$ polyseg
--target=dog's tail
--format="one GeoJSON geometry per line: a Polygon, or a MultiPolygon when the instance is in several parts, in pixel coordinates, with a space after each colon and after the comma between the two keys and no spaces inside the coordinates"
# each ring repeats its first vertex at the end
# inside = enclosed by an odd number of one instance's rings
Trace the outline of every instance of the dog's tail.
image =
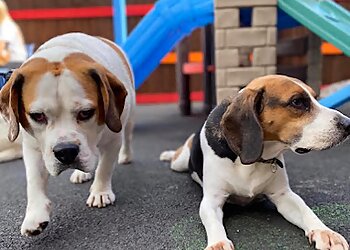
{"type": "Polygon", "coordinates": [[[183,172],[188,170],[188,166],[192,144],[192,139],[193,141],[194,134],[192,134],[181,147],[180,147],[175,151],[165,151],[161,153],[160,158],[161,161],[167,161],[171,162],[171,169],[178,172],[183,172]]]}

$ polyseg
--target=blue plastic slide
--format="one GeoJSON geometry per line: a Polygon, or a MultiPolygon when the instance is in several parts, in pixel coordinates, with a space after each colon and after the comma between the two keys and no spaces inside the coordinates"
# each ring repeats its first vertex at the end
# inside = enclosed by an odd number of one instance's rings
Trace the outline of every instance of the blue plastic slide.
{"type": "Polygon", "coordinates": [[[149,12],[132,32],[123,46],[124,49],[130,60],[135,76],[136,89],[144,82],[144,81],[156,68],[159,64],[162,58],[183,38],[191,33],[195,29],[213,23],[214,16],[213,9],[213,0],[161,0],[156,3],[153,9],[149,12]]]}
{"type": "MultiPolygon", "coordinates": [[[[160,0],[155,5],[153,9],[147,14],[130,35],[123,46],[129,58],[134,71],[135,76],[136,88],[138,88],[144,81],[156,68],[159,64],[162,58],[183,38],[191,33],[195,29],[213,23],[214,9],[213,0],[160,0]]],[[[343,51],[346,55],[350,56],[350,16],[349,12],[334,2],[329,0],[278,0],[278,22],[277,26],[279,29],[288,28],[302,24],[318,35],[322,38],[330,42],[343,51]]],[[[350,92],[348,87],[327,98],[321,100],[321,103],[329,107],[336,107],[350,100],[350,92]]],[[[240,20],[241,24],[249,26],[250,24],[251,9],[247,8],[240,11],[240,20]]]]}

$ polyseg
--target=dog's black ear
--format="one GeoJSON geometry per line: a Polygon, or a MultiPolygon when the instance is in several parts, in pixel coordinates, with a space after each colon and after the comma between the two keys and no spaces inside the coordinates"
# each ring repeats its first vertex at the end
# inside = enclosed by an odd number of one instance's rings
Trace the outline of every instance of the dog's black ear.
{"type": "Polygon", "coordinates": [[[10,78],[3,88],[1,89],[0,96],[0,111],[2,115],[5,119],[10,125],[8,134],[8,138],[12,143],[18,136],[20,127],[19,125],[21,120],[25,128],[24,120],[26,120],[24,113],[23,115],[22,92],[22,88],[24,81],[24,77],[22,74],[15,72],[10,78]]]}
{"type": "Polygon", "coordinates": [[[128,93],[124,86],[124,84],[110,72],[102,67],[98,68],[90,69],[89,74],[93,80],[97,83],[98,87],[99,95],[99,108],[101,109],[99,112],[99,122],[104,122],[111,131],[115,132],[119,132],[122,128],[121,120],[121,116],[123,111],[126,97],[128,93]]]}
{"type": "Polygon", "coordinates": [[[260,124],[259,115],[263,108],[262,104],[263,94],[264,90],[258,91],[246,89],[236,96],[228,107],[222,118],[221,123],[223,134],[231,150],[237,154],[243,164],[251,164],[260,159],[263,151],[263,130],[260,124]]]}

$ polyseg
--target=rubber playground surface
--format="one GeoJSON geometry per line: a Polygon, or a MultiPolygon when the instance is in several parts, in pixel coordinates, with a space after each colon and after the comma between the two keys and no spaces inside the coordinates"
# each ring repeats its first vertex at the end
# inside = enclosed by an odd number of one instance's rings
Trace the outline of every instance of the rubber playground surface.
{"type": "MultiPolygon", "coordinates": [[[[0,249],[129,249],[179,250],[186,249],[196,250],[205,248],[205,233],[198,214],[198,208],[201,198],[201,189],[192,181],[188,175],[171,172],[166,164],[158,161],[161,150],[175,148],[184,141],[189,134],[199,128],[205,117],[199,114],[201,106],[197,104],[194,110],[195,116],[181,118],[176,105],[148,106],[138,106],[137,111],[137,122],[134,141],[135,159],[133,164],[126,166],[118,166],[114,172],[113,181],[113,189],[116,194],[116,203],[112,206],[103,209],[89,208],[85,206],[90,183],[76,185],[69,182],[70,171],[49,180],[49,196],[53,204],[53,212],[49,226],[42,234],[34,238],[25,238],[20,235],[20,226],[24,216],[26,201],[24,165],[22,161],[16,161],[0,165],[0,249]]],[[[327,225],[350,240],[350,140],[337,148],[322,152],[315,152],[300,156],[290,153],[286,154],[287,167],[292,189],[304,198],[304,199],[327,225]]],[[[265,250],[296,249],[311,249],[303,231],[284,220],[270,203],[265,202],[246,208],[226,206],[224,222],[230,239],[234,242],[236,249],[241,250],[261,249],[265,250]]],[[[350,116],[350,104],[340,109],[346,114],[350,116]]]]}

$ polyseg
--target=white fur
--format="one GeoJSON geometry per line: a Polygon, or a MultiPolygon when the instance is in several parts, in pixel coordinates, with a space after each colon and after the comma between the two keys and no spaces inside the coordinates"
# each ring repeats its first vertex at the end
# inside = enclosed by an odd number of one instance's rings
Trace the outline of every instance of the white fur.
{"type": "Polygon", "coordinates": [[[97,38],[79,33],[71,33],[54,38],[43,44],[31,58],[44,58],[51,62],[61,61],[70,54],[76,52],[84,53],[106,68],[121,80],[128,93],[121,118],[122,130],[118,133],[114,133],[105,125],[98,125],[94,118],[83,123],[78,126],[74,112],[79,109],[89,108],[91,104],[84,90],[70,71],[66,69],[58,76],[54,76],[51,72],[44,75],[39,80],[34,102],[30,106],[30,112],[44,112],[48,119],[48,125],[42,125],[35,122],[27,116],[34,134],[32,135],[22,129],[25,167],[26,165],[28,202],[25,218],[21,228],[21,234],[26,235],[36,234],[43,231],[45,223],[49,222],[51,209],[50,202],[46,193],[48,174],[55,176],[66,169],[54,156],[53,147],[61,142],[74,142],[78,144],[80,149],[78,156],[79,162],[70,179],[72,183],[80,183],[90,180],[92,176],[91,172],[95,170],[95,178],[90,189],[90,194],[86,202],[89,207],[104,207],[115,202],[115,196],[112,190],[112,173],[119,154],[119,163],[129,163],[132,159],[131,142],[132,138],[135,100],[134,79],[129,76],[127,67],[120,56],[109,45],[97,38]]]}
{"type": "Polygon", "coordinates": [[[317,101],[308,91],[302,84],[297,81],[292,81],[296,84],[302,88],[309,96],[312,102],[312,104],[315,110],[313,111],[316,115],[315,119],[310,123],[305,125],[303,129],[302,136],[295,144],[290,147],[294,150],[297,148],[307,148],[317,150],[322,150],[339,143],[341,140],[342,135],[341,131],[337,128],[337,122],[341,119],[348,119],[342,114],[336,110],[326,108],[319,103],[317,101]]]}
{"type": "MultiPolygon", "coordinates": [[[[305,234],[310,240],[316,242],[316,249],[349,249],[349,245],[342,236],[325,226],[299,196],[290,189],[286,169],[267,163],[256,162],[250,165],[243,165],[238,157],[233,163],[230,159],[217,156],[209,145],[205,133],[206,124],[204,124],[200,133],[201,148],[203,153],[203,177],[202,182],[195,171],[190,176],[203,187],[203,198],[200,205],[200,216],[207,232],[207,250],[219,249],[234,250],[232,242],[228,239],[223,224],[223,213],[222,208],[225,202],[235,202],[244,205],[263,194],[267,196],[275,205],[284,218],[304,230],[305,234]],[[333,244],[329,246],[329,240],[333,244]]],[[[335,119],[348,119],[337,111],[328,109],[320,105],[309,93],[315,108],[315,119],[305,126],[300,139],[290,145],[275,141],[265,141],[262,156],[263,160],[277,158],[284,164],[283,153],[287,148],[294,150],[300,147],[314,149],[325,149],[343,140],[335,119]]],[[[181,153],[177,159],[172,161],[172,170],[176,166],[175,170],[179,169],[183,170],[188,169],[189,149],[186,142],[181,153]]],[[[173,153],[166,150],[160,157],[167,161],[173,153]]]]}

